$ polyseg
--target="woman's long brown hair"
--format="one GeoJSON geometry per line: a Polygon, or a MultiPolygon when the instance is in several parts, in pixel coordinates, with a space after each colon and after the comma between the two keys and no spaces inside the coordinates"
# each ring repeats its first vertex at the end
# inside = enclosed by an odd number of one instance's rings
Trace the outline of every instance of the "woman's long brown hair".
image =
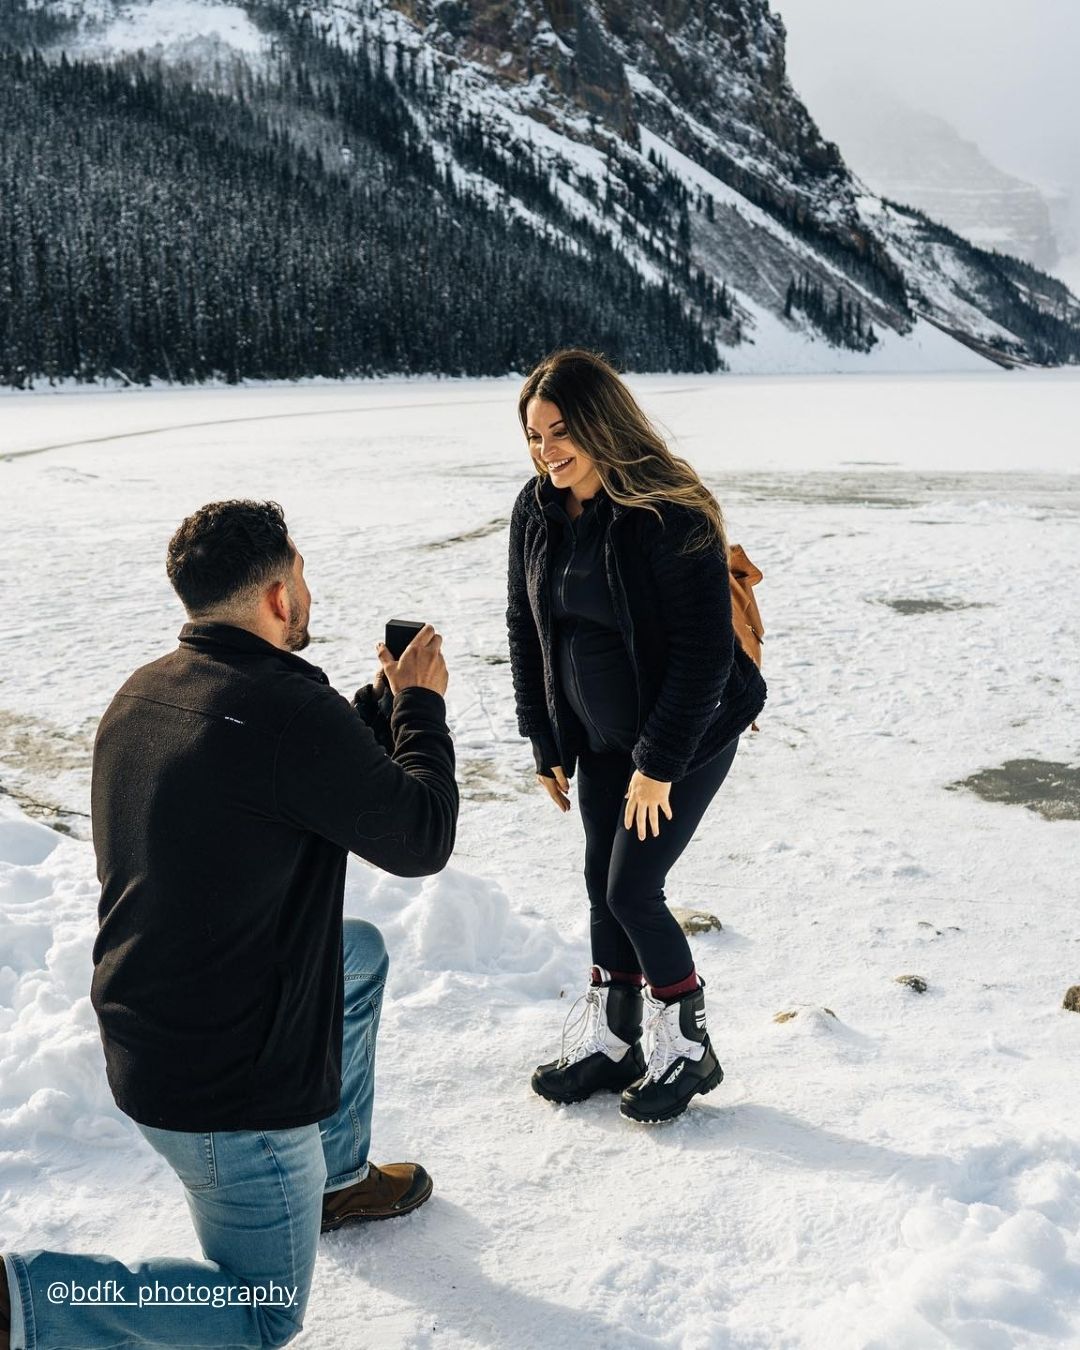
{"type": "MultiPolygon", "coordinates": [[[[687,551],[713,546],[729,556],[722,508],[690,464],[671,452],[616,371],[599,355],[584,349],[570,348],[551,353],[529,374],[519,394],[518,409],[523,430],[527,428],[527,406],[534,397],[549,401],[558,408],[572,441],[594,462],[606,493],[621,505],[650,509],[659,517],[658,501],[690,506],[701,513],[701,527],[693,532],[687,543],[687,551]]],[[[537,456],[531,457],[539,475],[546,476],[547,468],[537,456]]]]}

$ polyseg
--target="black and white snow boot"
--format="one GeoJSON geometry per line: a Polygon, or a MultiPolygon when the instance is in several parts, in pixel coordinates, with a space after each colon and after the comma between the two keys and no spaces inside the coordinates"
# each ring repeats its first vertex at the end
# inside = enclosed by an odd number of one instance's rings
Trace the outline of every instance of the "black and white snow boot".
{"type": "Polygon", "coordinates": [[[645,1074],[623,1092],[620,1109],[622,1115],[637,1121],[653,1123],[669,1120],[683,1113],[694,1095],[708,1093],[722,1081],[723,1072],[710,1043],[705,1024],[704,987],[699,988],[668,1004],[645,992],[648,1007],[646,1038],[651,1044],[645,1074]]]}
{"type": "Polygon", "coordinates": [[[626,982],[610,980],[607,972],[597,967],[601,980],[590,984],[585,994],[575,1002],[565,1020],[560,1058],[536,1068],[531,1080],[534,1091],[546,1099],[558,1103],[581,1102],[599,1091],[620,1092],[645,1072],[645,1060],[640,1041],[642,1029],[643,995],[640,987],[626,982]],[[584,1008],[572,1026],[571,1019],[584,1000],[584,1008]]]}

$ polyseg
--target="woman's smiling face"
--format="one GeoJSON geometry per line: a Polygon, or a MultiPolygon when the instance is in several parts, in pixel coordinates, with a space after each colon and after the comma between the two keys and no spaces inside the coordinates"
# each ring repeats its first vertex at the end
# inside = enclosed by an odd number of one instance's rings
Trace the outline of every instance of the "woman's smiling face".
{"type": "Polygon", "coordinates": [[[536,397],[529,401],[526,411],[526,436],[531,455],[544,463],[555,487],[573,489],[578,497],[587,497],[600,488],[601,481],[594,462],[571,439],[558,407],[550,401],[536,397]]]}

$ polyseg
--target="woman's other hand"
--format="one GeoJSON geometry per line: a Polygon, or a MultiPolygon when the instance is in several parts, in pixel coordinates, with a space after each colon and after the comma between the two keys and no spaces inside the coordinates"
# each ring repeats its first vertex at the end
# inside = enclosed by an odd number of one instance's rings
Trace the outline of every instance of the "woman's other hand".
{"type": "Polygon", "coordinates": [[[636,827],[639,840],[644,841],[647,833],[646,822],[650,825],[653,836],[659,837],[659,814],[661,810],[668,820],[673,819],[669,801],[671,783],[652,779],[636,769],[630,779],[625,799],[627,803],[624,814],[624,826],[629,829],[636,827]]]}
{"type": "Polygon", "coordinates": [[[569,784],[561,766],[552,766],[552,776],[550,777],[537,773],[537,781],[544,787],[548,794],[559,807],[564,813],[570,809],[569,793],[569,784]]]}

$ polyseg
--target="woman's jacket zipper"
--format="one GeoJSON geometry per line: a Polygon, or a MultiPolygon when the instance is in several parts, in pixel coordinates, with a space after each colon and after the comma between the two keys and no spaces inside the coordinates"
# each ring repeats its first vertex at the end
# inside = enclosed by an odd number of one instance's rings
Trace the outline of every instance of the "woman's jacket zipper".
{"type": "Polygon", "coordinates": [[[626,626],[626,636],[631,668],[633,672],[637,711],[635,721],[635,737],[640,735],[642,720],[640,683],[637,660],[634,648],[634,634],[633,621],[626,598],[626,590],[619,563],[617,551],[612,533],[616,522],[614,517],[609,524],[606,543],[611,552],[617,584],[618,595],[612,597],[616,605],[620,610],[626,626]]]}
{"type": "MultiPolygon", "coordinates": [[[[574,640],[578,632],[578,625],[576,620],[572,625],[567,643],[567,649],[571,674],[574,684],[578,705],[585,713],[591,726],[601,744],[607,749],[612,749],[602,730],[589,714],[588,706],[583,696],[575,654],[574,640]]],[[[570,552],[559,582],[561,603],[565,611],[567,606],[566,597],[566,585],[570,569],[575,559],[578,539],[576,530],[571,523],[571,545],[570,552]]]]}

